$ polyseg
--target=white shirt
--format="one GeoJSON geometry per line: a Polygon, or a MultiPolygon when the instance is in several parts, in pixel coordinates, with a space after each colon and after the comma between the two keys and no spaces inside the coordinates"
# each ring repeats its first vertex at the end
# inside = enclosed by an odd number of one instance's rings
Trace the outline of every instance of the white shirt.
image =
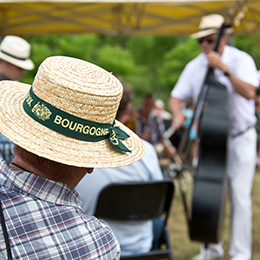
{"type": "MultiPolygon", "coordinates": [[[[92,174],[87,174],[79,183],[76,188],[83,201],[83,211],[89,216],[94,214],[94,212],[98,196],[102,188],[110,183],[119,182],[127,182],[159,180],[163,180],[163,175],[160,168],[157,155],[152,145],[143,140],[145,147],[145,156],[133,164],[117,168],[97,169],[96,168],[92,174]]],[[[136,253],[141,253],[150,251],[152,244],[153,237],[152,222],[150,221],[141,221],[138,223],[129,221],[125,222],[106,220],[109,225],[114,232],[119,241],[122,255],[128,255],[136,253]]]]}
{"type": "MultiPolygon", "coordinates": [[[[228,78],[224,75],[222,71],[215,69],[214,71],[216,79],[221,83],[227,87],[229,99],[230,112],[231,134],[235,134],[242,131],[256,123],[254,99],[248,100],[236,92],[228,78]]],[[[171,95],[181,100],[185,100],[192,97],[195,103],[197,102],[201,87],[204,81],[207,70],[207,58],[205,54],[201,53],[194,59],[189,62],[185,67],[177,83],[173,89],[171,95]]],[[[254,61],[250,55],[231,46],[225,46],[224,50],[221,56],[222,61],[242,80],[256,87],[259,87],[259,80],[256,67],[254,61]]]]}

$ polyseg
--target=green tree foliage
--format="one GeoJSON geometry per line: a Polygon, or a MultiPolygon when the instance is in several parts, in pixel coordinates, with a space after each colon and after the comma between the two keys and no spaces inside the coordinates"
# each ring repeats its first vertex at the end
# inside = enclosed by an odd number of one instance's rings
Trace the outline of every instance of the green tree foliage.
{"type": "Polygon", "coordinates": [[[158,96],[166,101],[167,97],[170,93],[166,93],[162,87],[158,73],[158,68],[162,68],[164,60],[164,55],[173,48],[175,47],[178,41],[178,38],[171,36],[164,37],[144,36],[134,36],[130,37],[125,47],[130,50],[130,51],[134,57],[135,62],[144,66],[145,68],[144,72],[142,76],[138,78],[129,78],[130,82],[134,85],[134,94],[137,100],[138,101],[134,100],[134,106],[138,102],[140,105],[140,100],[145,94],[150,93],[156,93],[158,96]]]}
{"type": "Polygon", "coordinates": [[[258,69],[260,69],[260,35],[258,34],[254,34],[256,35],[251,35],[250,37],[246,36],[237,36],[235,39],[235,43],[234,45],[238,48],[246,52],[252,56],[255,62],[258,69]]]}
{"type": "Polygon", "coordinates": [[[143,72],[143,68],[142,67],[135,64],[133,55],[131,54],[129,50],[125,49],[118,45],[113,46],[109,45],[104,45],[104,46],[96,51],[96,57],[97,55],[96,64],[111,72],[114,74],[119,75],[127,77],[129,75],[136,75],[140,76],[143,72]]]}
{"type": "Polygon", "coordinates": [[[176,83],[180,75],[186,64],[200,53],[200,50],[197,41],[186,37],[185,38],[181,38],[175,48],[172,48],[169,52],[165,54],[163,62],[162,67],[158,68],[158,72],[160,79],[161,85],[165,90],[165,92],[170,93],[173,87],[176,83]]]}

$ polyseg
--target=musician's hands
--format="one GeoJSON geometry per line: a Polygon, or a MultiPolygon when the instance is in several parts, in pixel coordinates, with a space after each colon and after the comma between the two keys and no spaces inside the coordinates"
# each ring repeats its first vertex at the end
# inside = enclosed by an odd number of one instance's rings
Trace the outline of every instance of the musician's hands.
{"type": "Polygon", "coordinates": [[[221,59],[221,55],[219,53],[212,51],[207,54],[208,63],[208,67],[212,68],[216,68],[224,72],[227,70],[227,65],[223,63],[221,59]]]}
{"type": "Polygon", "coordinates": [[[178,129],[183,126],[185,119],[187,119],[187,116],[185,114],[181,113],[175,115],[171,126],[174,128],[172,129],[178,129]]]}
{"type": "Polygon", "coordinates": [[[177,154],[177,150],[172,144],[169,140],[161,139],[160,142],[163,146],[164,147],[163,150],[163,158],[169,159],[173,159],[173,157],[177,154]]]}

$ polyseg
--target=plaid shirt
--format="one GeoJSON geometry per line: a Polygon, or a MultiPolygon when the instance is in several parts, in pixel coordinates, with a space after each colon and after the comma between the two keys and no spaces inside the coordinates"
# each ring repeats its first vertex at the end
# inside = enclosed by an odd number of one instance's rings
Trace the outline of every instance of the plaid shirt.
{"type": "MultiPolygon", "coordinates": [[[[65,260],[70,259],[93,259],[108,260],[119,259],[120,251],[118,242],[107,223],[94,217],[87,217],[83,212],[81,206],[82,202],[76,191],[71,187],[62,183],[49,180],[38,176],[31,173],[13,169],[8,166],[5,161],[0,160],[0,192],[5,220],[9,237],[13,259],[34,260],[50,259],[55,260],[61,259],[65,260]]],[[[0,259],[7,259],[6,246],[0,225],[0,259]]]]}
{"type": "Polygon", "coordinates": [[[162,118],[161,118],[152,112],[149,115],[147,122],[146,123],[143,116],[141,112],[140,114],[140,118],[136,121],[135,126],[136,134],[140,136],[143,132],[149,132],[151,135],[149,139],[145,141],[147,141],[154,145],[158,144],[163,137],[163,135],[165,130],[165,126],[162,118]]]}

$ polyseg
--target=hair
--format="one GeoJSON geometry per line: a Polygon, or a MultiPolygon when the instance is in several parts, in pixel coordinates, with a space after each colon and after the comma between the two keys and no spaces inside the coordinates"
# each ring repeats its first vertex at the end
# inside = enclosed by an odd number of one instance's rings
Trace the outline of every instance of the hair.
{"type": "Polygon", "coordinates": [[[145,94],[143,97],[143,100],[152,98],[152,99],[156,100],[158,98],[157,95],[158,94],[152,93],[147,93],[149,94],[145,94]]]}
{"type": "Polygon", "coordinates": [[[5,80],[11,80],[9,76],[6,74],[2,72],[0,72],[0,81],[5,80]]]}
{"type": "Polygon", "coordinates": [[[133,98],[132,97],[131,93],[130,92],[127,88],[124,88],[123,91],[122,99],[121,99],[118,110],[116,115],[116,119],[120,121],[120,119],[126,110],[128,105],[129,104],[131,103],[133,98]]]}
{"type": "MultiPolygon", "coordinates": [[[[37,166],[41,165],[41,168],[46,162],[47,161],[51,161],[43,157],[41,157],[35,154],[30,152],[23,148],[17,145],[15,145],[14,148],[14,153],[20,157],[27,163],[31,164],[37,167],[38,168],[37,166]]],[[[52,161],[50,162],[57,163],[53,161],[52,161]]]]}
{"type": "Polygon", "coordinates": [[[14,153],[19,156],[22,160],[39,170],[44,169],[44,170],[47,174],[48,172],[50,177],[55,177],[57,181],[58,180],[62,181],[65,177],[65,174],[68,169],[69,166],[64,164],[59,163],[37,155],[37,154],[32,153],[19,146],[15,144],[14,149],[14,153]],[[53,173],[55,173],[55,176],[52,176],[53,173]]]}
{"type": "Polygon", "coordinates": [[[154,106],[155,106],[155,102],[157,98],[157,95],[153,93],[149,93],[149,94],[144,95],[142,101],[142,105],[140,106],[142,106],[141,110],[145,109],[146,111],[146,106],[147,102],[153,101],[154,102],[154,106]]]}

